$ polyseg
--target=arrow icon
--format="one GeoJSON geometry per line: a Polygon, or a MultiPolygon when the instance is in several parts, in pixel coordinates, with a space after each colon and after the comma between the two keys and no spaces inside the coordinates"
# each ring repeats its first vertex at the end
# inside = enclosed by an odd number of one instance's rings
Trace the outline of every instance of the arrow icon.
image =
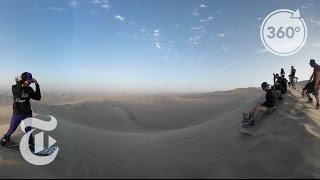
{"type": "Polygon", "coordinates": [[[301,17],[299,9],[297,9],[294,13],[291,18],[299,18],[300,20],[301,17]]]}
{"type": "Polygon", "coordinates": [[[54,144],[58,142],[50,136],[49,137],[49,146],[47,147],[50,147],[54,145],[54,144]]]}

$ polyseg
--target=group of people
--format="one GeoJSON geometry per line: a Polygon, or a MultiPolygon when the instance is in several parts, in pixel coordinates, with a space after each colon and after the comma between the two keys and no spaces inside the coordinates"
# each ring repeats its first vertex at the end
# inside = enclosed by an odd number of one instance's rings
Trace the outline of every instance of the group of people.
{"type": "MultiPolygon", "coordinates": [[[[276,103],[276,99],[283,99],[281,95],[287,93],[287,84],[291,86],[294,89],[296,89],[295,83],[299,79],[295,76],[296,74],[296,70],[292,65],[291,72],[289,76],[289,83],[285,77],[285,73],[283,67],[280,73],[281,75],[277,74],[273,74],[274,76],[274,85],[272,86],[266,82],[263,82],[261,85],[262,90],[266,92],[266,98],[265,96],[266,101],[262,103],[258,103],[250,113],[249,118],[249,124],[252,126],[264,113],[270,114],[274,112],[277,108],[276,103]]],[[[303,90],[302,95],[306,92],[310,102],[314,102],[313,101],[310,95],[312,92],[316,99],[316,109],[319,109],[319,98],[318,93],[319,95],[320,81],[320,65],[318,65],[314,59],[311,59],[309,64],[314,70],[307,84],[303,90]]]]}
{"type": "Polygon", "coordinates": [[[292,87],[292,89],[296,89],[295,83],[298,81],[298,77],[295,76],[296,72],[296,68],[295,70],[294,66],[291,66],[290,74],[288,75],[289,79],[289,82],[285,77],[285,72],[283,68],[281,68],[281,76],[278,74],[273,74],[274,76],[274,86],[275,90],[279,91],[283,94],[287,92],[287,87],[288,85],[292,87]]]}

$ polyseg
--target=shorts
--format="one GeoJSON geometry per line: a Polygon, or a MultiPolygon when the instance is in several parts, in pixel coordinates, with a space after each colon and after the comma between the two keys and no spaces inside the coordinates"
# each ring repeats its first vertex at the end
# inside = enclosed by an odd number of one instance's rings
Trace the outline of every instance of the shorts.
{"type": "Polygon", "coordinates": [[[308,88],[306,92],[310,94],[313,93],[314,93],[314,88],[308,88]]]}
{"type": "Polygon", "coordinates": [[[266,113],[269,114],[273,113],[275,111],[277,107],[275,106],[273,107],[266,107],[266,113]]]}
{"type": "Polygon", "coordinates": [[[306,90],[308,91],[306,92],[310,94],[314,92],[314,82],[310,82],[312,83],[308,83],[304,89],[305,90],[306,90]]]}

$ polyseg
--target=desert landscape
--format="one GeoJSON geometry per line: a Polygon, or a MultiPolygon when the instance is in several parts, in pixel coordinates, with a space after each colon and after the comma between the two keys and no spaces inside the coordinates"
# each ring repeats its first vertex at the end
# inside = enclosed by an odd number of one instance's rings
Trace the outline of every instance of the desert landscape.
{"type": "MultiPolygon", "coordinates": [[[[131,95],[126,95],[114,97],[82,97],[74,96],[77,100],[71,98],[58,102],[54,94],[55,103],[50,104],[50,96],[44,97],[46,103],[33,103],[33,109],[36,115],[51,115],[57,118],[58,126],[56,130],[48,133],[58,141],[57,145],[61,148],[56,160],[47,166],[34,166],[25,161],[19,153],[5,148],[0,148],[0,160],[1,178],[128,178],[320,178],[320,116],[313,104],[309,104],[306,99],[302,99],[299,91],[307,82],[300,82],[298,90],[291,90],[278,105],[278,110],[270,115],[265,115],[257,126],[257,132],[251,136],[240,133],[241,114],[250,110],[256,103],[264,100],[264,92],[258,88],[243,88],[222,92],[183,94],[154,94],[141,96],[131,95]]],[[[4,134],[8,127],[9,120],[12,112],[11,105],[1,105],[0,112],[1,133],[4,134]]],[[[18,141],[22,134],[20,130],[14,135],[13,140],[18,141]]],[[[5,94],[0,97],[11,96],[5,94]]]]}
{"type": "Polygon", "coordinates": [[[266,1],[250,0],[175,0],[88,0],[84,1],[76,0],[52,1],[47,0],[19,1],[1,1],[0,13],[0,178],[17,179],[61,179],[65,178],[122,179],[268,179],[320,179],[320,104],[313,98],[302,97],[302,90],[307,84],[309,93],[318,89],[320,78],[320,19],[320,0],[270,0],[266,1]],[[25,128],[31,112],[34,118],[32,130],[35,141],[28,137],[30,130],[25,128]]]}

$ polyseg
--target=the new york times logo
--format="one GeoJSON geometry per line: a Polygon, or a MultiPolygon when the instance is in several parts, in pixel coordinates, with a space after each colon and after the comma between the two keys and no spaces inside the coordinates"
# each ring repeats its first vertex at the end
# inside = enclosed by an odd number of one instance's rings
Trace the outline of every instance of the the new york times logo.
{"type": "Polygon", "coordinates": [[[20,150],[21,154],[25,160],[34,165],[45,165],[49,164],[54,161],[54,160],[58,154],[59,149],[58,148],[54,149],[50,149],[56,142],[56,140],[49,136],[48,143],[48,147],[45,148],[44,143],[44,133],[43,131],[53,131],[57,126],[57,119],[52,116],[47,116],[50,117],[50,121],[45,121],[35,118],[28,118],[24,120],[21,126],[22,131],[25,132],[25,128],[28,127],[37,128],[33,129],[25,134],[22,138],[20,142],[20,150]],[[29,144],[29,138],[31,134],[37,129],[41,130],[42,132],[35,135],[34,136],[35,141],[34,139],[35,144],[34,148],[34,152],[30,149],[29,144]],[[47,150],[47,152],[46,156],[40,156],[36,154],[45,150],[47,150]]]}

